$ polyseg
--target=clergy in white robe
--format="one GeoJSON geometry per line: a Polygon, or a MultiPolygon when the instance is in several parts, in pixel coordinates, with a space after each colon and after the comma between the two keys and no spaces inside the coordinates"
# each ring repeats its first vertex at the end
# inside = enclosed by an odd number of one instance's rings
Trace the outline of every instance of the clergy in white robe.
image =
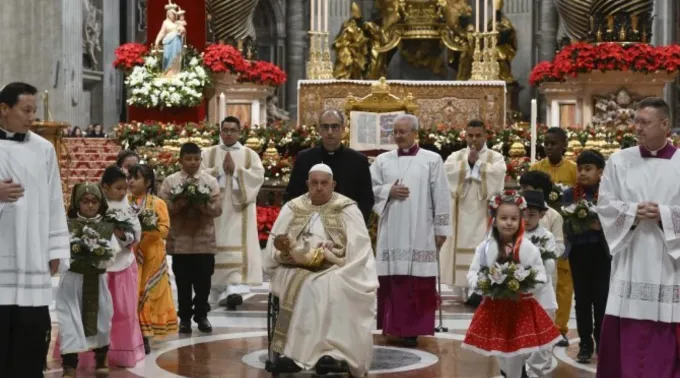
{"type": "Polygon", "coordinates": [[[669,107],[662,99],[650,98],[641,101],[635,119],[639,146],[622,150],[612,155],[607,162],[600,185],[597,212],[612,256],[611,277],[608,300],[600,338],[597,376],[601,378],[632,376],[663,378],[680,378],[680,201],[680,153],[665,139],[669,132],[670,114],[669,107]]]}
{"type": "Polygon", "coordinates": [[[450,201],[448,185],[444,171],[442,158],[436,153],[419,148],[415,141],[418,125],[418,119],[410,114],[396,117],[394,125],[394,136],[399,149],[379,155],[371,167],[371,173],[375,198],[374,210],[379,216],[376,256],[380,285],[378,293],[378,327],[384,334],[399,337],[406,346],[415,346],[419,335],[434,335],[434,316],[438,301],[436,289],[436,278],[438,274],[438,253],[447,236],[451,235],[450,216],[450,201]]]}
{"type": "Polygon", "coordinates": [[[217,250],[215,257],[215,270],[212,280],[212,300],[234,311],[243,301],[242,294],[249,293],[249,285],[258,285],[262,283],[262,260],[257,228],[256,198],[264,181],[264,170],[259,154],[238,142],[241,129],[239,120],[234,117],[228,117],[221,123],[220,144],[204,150],[202,154],[202,168],[218,179],[222,195],[222,215],[214,220],[217,250]]]}
{"type": "Polygon", "coordinates": [[[453,153],[446,159],[444,166],[450,187],[452,236],[446,242],[442,248],[441,255],[441,279],[444,284],[455,286],[465,298],[467,294],[467,283],[466,276],[477,246],[484,240],[488,227],[488,212],[487,208],[489,199],[503,191],[506,172],[506,165],[503,155],[486,147],[487,135],[484,123],[478,120],[473,120],[468,123],[465,132],[465,136],[468,147],[453,153]]]}
{"type": "Polygon", "coordinates": [[[367,374],[372,360],[373,350],[372,330],[375,313],[375,295],[378,284],[371,241],[361,212],[353,200],[332,191],[335,186],[330,168],[323,163],[311,168],[308,181],[309,193],[285,203],[274,225],[265,253],[265,266],[271,277],[271,291],[279,300],[280,308],[270,349],[282,355],[275,363],[279,372],[291,372],[315,367],[318,374],[337,371],[346,362],[353,377],[361,377],[367,374]],[[309,251],[306,256],[312,259],[299,259],[288,239],[309,251]],[[325,251],[320,243],[333,245],[325,251]]]}
{"type": "Polygon", "coordinates": [[[0,181],[5,181],[5,202],[0,202],[0,377],[29,377],[42,376],[49,344],[51,324],[48,306],[52,303],[51,275],[57,272],[59,259],[70,257],[69,240],[58,161],[53,145],[42,137],[28,130],[34,118],[36,106],[36,88],[24,83],[11,83],[0,89],[0,181]],[[24,188],[23,195],[8,184],[10,180],[24,188]]]}

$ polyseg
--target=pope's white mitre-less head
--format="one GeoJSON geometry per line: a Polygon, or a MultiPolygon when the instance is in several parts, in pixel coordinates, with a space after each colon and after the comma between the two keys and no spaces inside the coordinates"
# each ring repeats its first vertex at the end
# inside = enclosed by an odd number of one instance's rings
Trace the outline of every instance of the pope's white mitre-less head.
{"type": "Polygon", "coordinates": [[[309,173],[316,172],[323,172],[329,174],[332,178],[333,174],[332,169],[327,165],[322,163],[314,165],[310,170],[309,173]]]}

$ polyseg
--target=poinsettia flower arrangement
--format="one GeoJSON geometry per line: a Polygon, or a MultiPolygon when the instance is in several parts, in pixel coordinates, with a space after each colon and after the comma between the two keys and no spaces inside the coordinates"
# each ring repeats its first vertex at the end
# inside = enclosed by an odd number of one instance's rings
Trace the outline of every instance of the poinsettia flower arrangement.
{"type": "Polygon", "coordinates": [[[248,68],[248,64],[243,57],[240,51],[231,45],[218,43],[220,44],[212,44],[206,47],[203,53],[203,61],[206,68],[213,73],[222,73],[229,72],[235,74],[239,74],[246,71],[248,68]]]}
{"type": "Polygon", "coordinates": [[[284,84],[287,79],[286,73],[277,66],[267,61],[255,61],[249,63],[244,71],[240,73],[239,81],[244,82],[252,82],[258,84],[273,86],[278,86],[284,84]]]}
{"type": "Polygon", "coordinates": [[[143,66],[145,62],[144,56],[149,52],[148,48],[144,44],[138,43],[127,43],[120,46],[114,51],[115,59],[112,65],[117,69],[128,71],[132,70],[136,66],[143,66]]]}
{"type": "Polygon", "coordinates": [[[536,85],[548,81],[562,81],[569,77],[575,77],[580,74],[595,71],[630,71],[647,73],[661,71],[676,73],[680,67],[680,45],[658,46],[653,46],[641,43],[628,45],[613,43],[590,44],[581,42],[568,45],[557,54],[552,62],[542,61],[534,67],[530,76],[530,85],[536,85]]]}
{"type": "Polygon", "coordinates": [[[259,241],[268,241],[269,235],[278,216],[281,208],[274,206],[256,206],[257,215],[258,235],[259,241]]]}

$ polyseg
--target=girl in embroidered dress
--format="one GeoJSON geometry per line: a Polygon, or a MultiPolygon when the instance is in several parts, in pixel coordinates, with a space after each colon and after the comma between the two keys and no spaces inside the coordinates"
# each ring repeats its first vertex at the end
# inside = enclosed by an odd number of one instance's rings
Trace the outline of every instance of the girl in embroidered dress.
{"type": "Polygon", "coordinates": [[[75,377],[78,364],[78,353],[94,350],[97,374],[108,374],[107,353],[110,340],[111,322],[113,315],[113,305],[107,282],[106,269],[112,262],[117,238],[125,238],[124,232],[114,229],[114,225],[101,219],[108,208],[100,186],[92,183],[80,183],[73,188],[68,216],[68,224],[71,235],[71,258],[60,262],[61,276],[56,298],[56,310],[59,327],[59,346],[63,367],[63,377],[75,377]]]}
{"type": "Polygon", "coordinates": [[[116,255],[113,265],[108,268],[108,283],[113,301],[114,315],[112,322],[111,342],[109,347],[108,364],[123,367],[133,367],[145,357],[142,335],[139,326],[139,321],[137,309],[138,303],[138,269],[133,251],[133,245],[139,242],[141,237],[141,226],[130,205],[127,198],[127,174],[120,168],[114,165],[106,168],[103,174],[101,183],[108,205],[110,209],[118,210],[127,216],[134,229],[125,232],[125,239],[117,239],[121,249],[116,255]]]}
{"type": "MultiPolygon", "coordinates": [[[[559,339],[560,335],[552,320],[530,293],[523,293],[519,300],[507,299],[496,299],[485,297],[474,315],[462,346],[487,356],[497,356],[502,371],[510,378],[519,378],[523,376],[523,369],[526,359],[532,352],[551,348],[554,343],[559,339]]],[[[537,272],[535,279],[539,284],[531,291],[536,293],[547,280],[546,274],[539,250],[528,240],[524,240],[522,212],[527,206],[524,198],[513,192],[507,192],[491,199],[490,208],[493,219],[490,235],[477,248],[467,278],[470,287],[478,290],[478,277],[482,267],[493,267],[495,263],[503,264],[509,262],[522,265],[537,272]]]]}
{"type": "Polygon", "coordinates": [[[168,234],[170,226],[170,221],[166,203],[154,195],[156,185],[154,172],[148,165],[133,165],[129,170],[129,198],[136,213],[141,217],[143,224],[143,231],[141,240],[136,251],[136,256],[139,269],[139,300],[138,309],[141,328],[147,353],[150,351],[149,338],[163,336],[177,331],[177,315],[174,304],[168,270],[165,247],[165,240],[168,234]]]}

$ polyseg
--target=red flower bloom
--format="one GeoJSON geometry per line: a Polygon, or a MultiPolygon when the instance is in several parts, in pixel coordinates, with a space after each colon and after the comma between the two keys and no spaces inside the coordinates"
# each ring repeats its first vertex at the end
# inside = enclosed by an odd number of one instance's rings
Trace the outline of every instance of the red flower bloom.
{"type": "Polygon", "coordinates": [[[116,69],[129,70],[133,69],[136,66],[140,66],[144,64],[144,57],[147,53],[148,49],[145,45],[138,43],[127,43],[118,47],[114,52],[116,58],[113,63],[113,65],[116,69]]]}
{"type": "Polygon", "coordinates": [[[210,71],[214,73],[219,73],[230,72],[235,74],[239,74],[243,72],[247,69],[247,64],[242,55],[237,49],[230,45],[222,44],[213,44],[208,46],[207,46],[203,54],[204,66],[210,71]]]}
{"type": "Polygon", "coordinates": [[[272,206],[271,207],[261,206],[257,206],[257,218],[258,228],[259,240],[263,241],[268,239],[273,225],[277,218],[280,212],[280,208],[272,206]]]}
{"type": "Polygon", "coordinates": [[[256,61],[250,63],[245,71],[241,73],[239,81],[244,82],[252,82],[258,84],[273,86],[279,86],[286,82],[287,78],[286,73],[277,66],[267,61],[256,61]]]}

